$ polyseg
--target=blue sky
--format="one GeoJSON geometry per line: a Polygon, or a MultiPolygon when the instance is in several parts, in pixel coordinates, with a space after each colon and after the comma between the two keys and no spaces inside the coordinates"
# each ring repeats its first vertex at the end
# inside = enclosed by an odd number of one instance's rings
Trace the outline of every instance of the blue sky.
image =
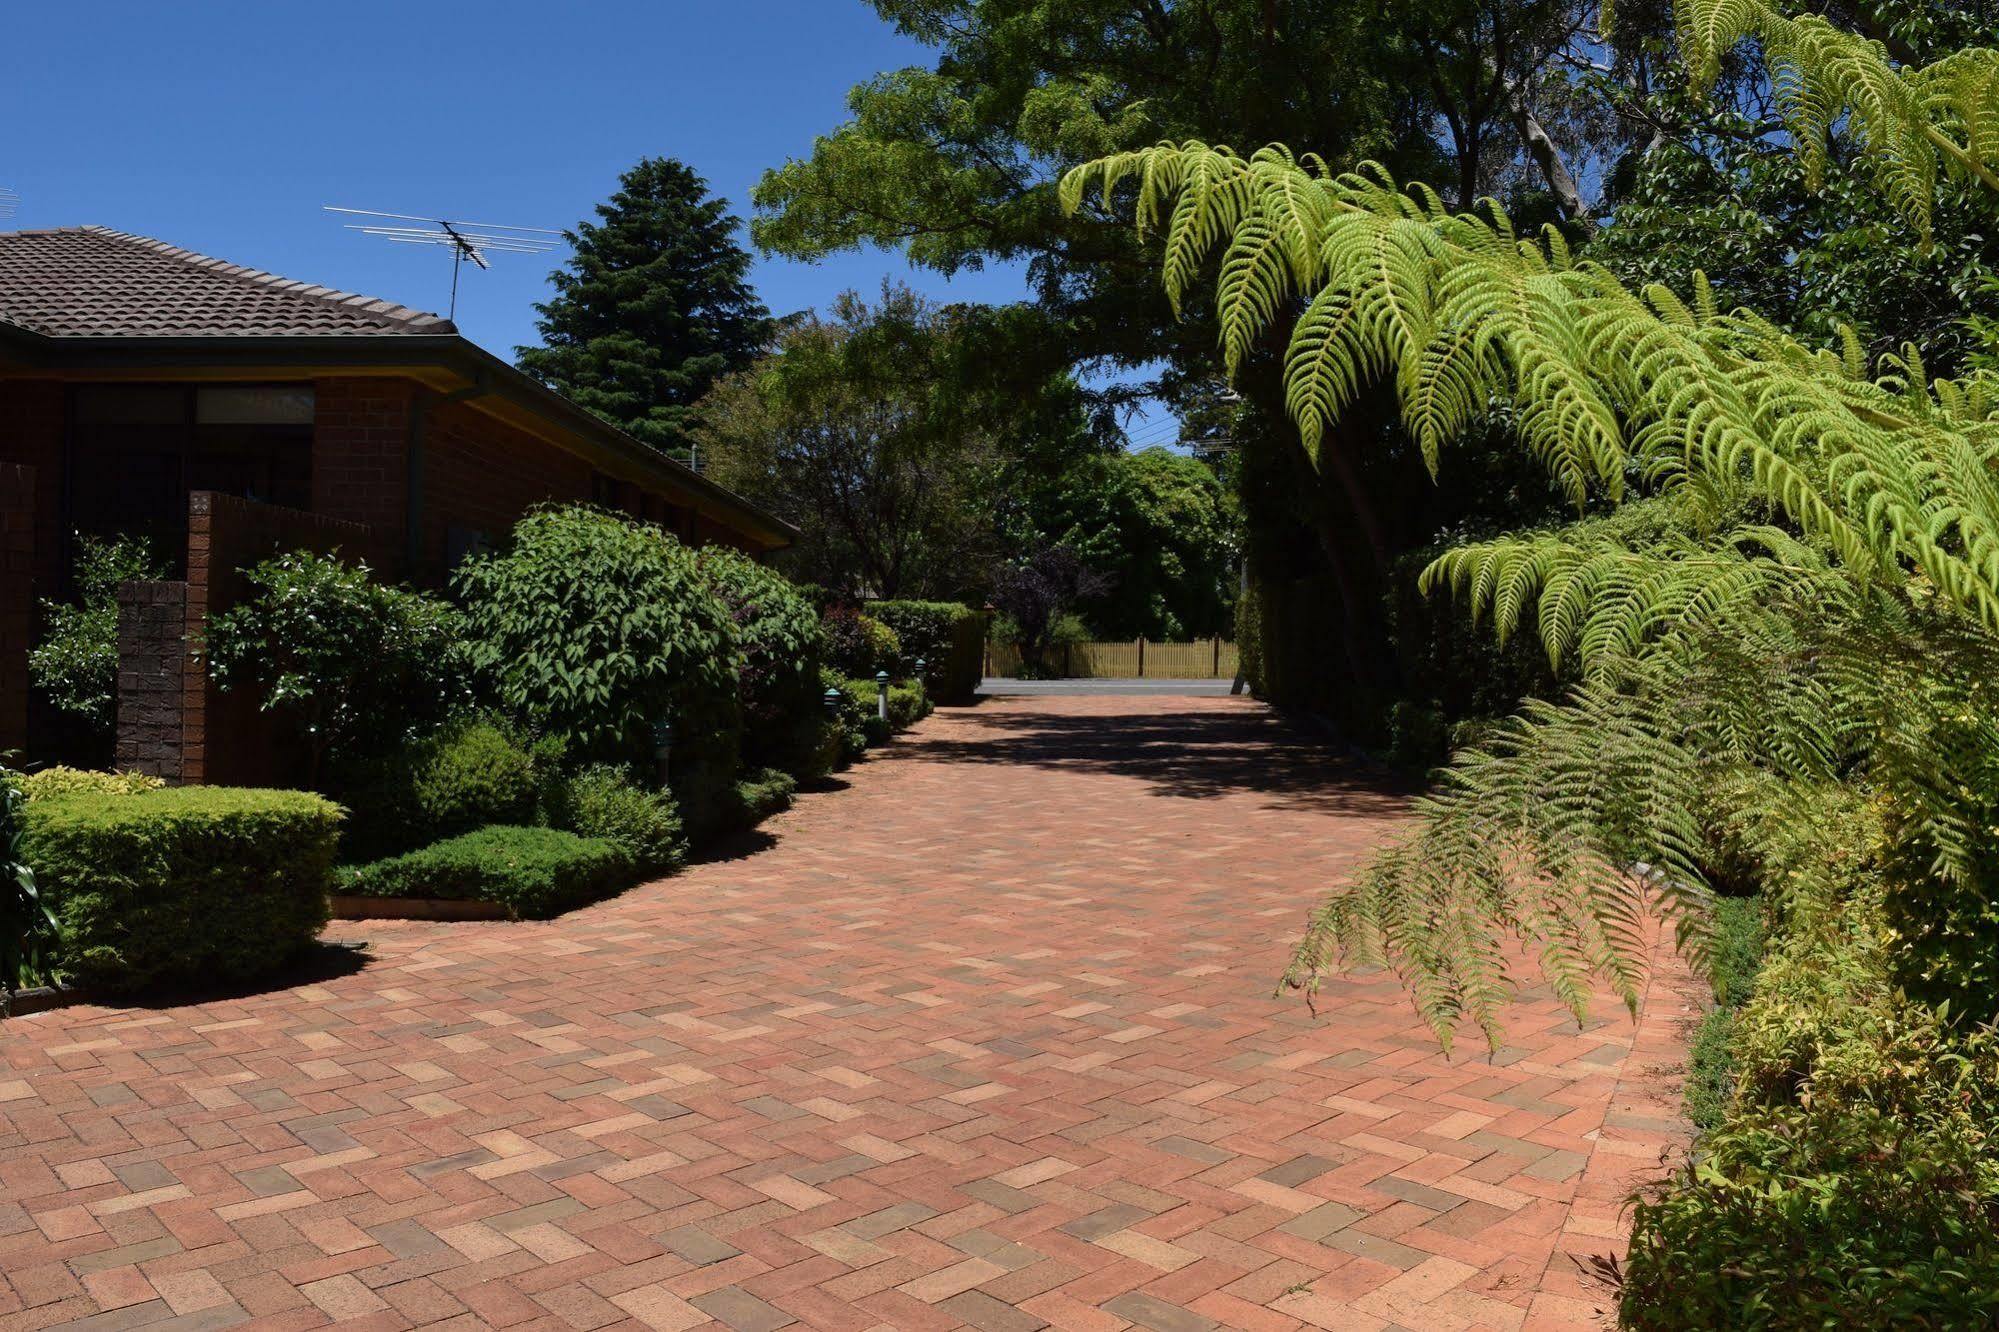
{"type": "MultiPolygon", "coordinates": [[[[1,61],[10,129],[0,141],[0,182],[23,197],[12,227],[100,223],[282,274],[443,311],[451,265],[444,250],[391,244],[346,231],[325,204],[555,228],[572,225],[613,189],[619,172],[644,154],[672,155],[690,163],[747,218],[749,189],[766,167],[809,152],[813,137],[842,121],[846,90],[872,73],[925,59],[858,0],[591,0],[587,3],[389,3],[379,0],[149,3],[14,5],[1,61]]],[[[946,300],[1009,300],[1023,291],[1017,269],[942,276],[910,271],[898,256],[874,252],[836,256],[816,266],[759,259],[754,278],[766,302],[779,313],[824,304],[845,287],[873,290],[890,274],[946,300]]],[[[457,314],[466,335],[503,356],[533,337],[533,303],[545,294],[549,260],[503,254],[489,272],[466,272],[457,314]]]]}

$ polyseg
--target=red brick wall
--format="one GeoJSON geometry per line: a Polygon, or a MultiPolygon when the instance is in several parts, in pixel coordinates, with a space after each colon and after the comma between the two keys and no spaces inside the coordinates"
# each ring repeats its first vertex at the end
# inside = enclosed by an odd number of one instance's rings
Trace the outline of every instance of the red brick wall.
{"type": "Polygon", "coordinates": [[[34,555],[34,598],[55,597],[60,574],[62,455],[66,408],[63,384],[53,381],[0,380],[0,462],[23,465],[35,469],[35,506],[38,516],[34,555]]]}
{"type": "Polygon", "coordinates": [[[426,413],[423,527],[425,578],[435,581],[445,574],[448,532],[454,527],[482,531],[490,541],[499,542],[526,510],[543,501],[582,501],[590,499],[593,469],[590,464],[540,439],[475,411],[465,403],[434,404],[426,413]]]}
{"type": "Polygon", "coordinates": [[[187,583],[177,581],[133,581],[119,587],[117,729],[114,764],[119,771],[140,771],[178,783],[184,776],[186,674],[197,667],[190,661],[186,640],[187,583]]]}
{"type": "Polygon", "coordinates": [[[12,751],[25,751],[28,741],[28,710],[29,688],[27,659],[35,627],[35,590],[34,581],[38,508],[37,468],[0,463],[0,758],[12,751]]]}
{"type": "Polygon", "coordinates": [[[371,563],[399,565],[402,556],[407,496],[407,454],[411,400],[418,387],[411,381],[391,378],[322,379],[315,383],[315,413],[312,464],[312,511],[325,517],[370,526],[380,546],[366,554],[371,563]]]}

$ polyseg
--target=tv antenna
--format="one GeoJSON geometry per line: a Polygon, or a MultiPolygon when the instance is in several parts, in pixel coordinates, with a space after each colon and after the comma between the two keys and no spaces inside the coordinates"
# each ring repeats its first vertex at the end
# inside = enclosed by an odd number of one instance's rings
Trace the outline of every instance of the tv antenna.
{"type": "Polygon", "coordinates": [[[0,185],[0,220],[12,219],[16,214],[20,201],[18,192],[0,185]]]}
{"type": "Polygon", "coordinates": [[[325,205],[325,211],[385,221],[344,224],[347,228],[399,243],[448,246],[452,251],[453,261],[449,318],[454,318],[460,267],[468,259],[482,270],[490,268],[486,256],[497,253],[540,254],[554,250],[563,232],[551,229],[464,222],[325,205]],[[418,223],[423,225],[393,225],[389,223],[418,223]]]}

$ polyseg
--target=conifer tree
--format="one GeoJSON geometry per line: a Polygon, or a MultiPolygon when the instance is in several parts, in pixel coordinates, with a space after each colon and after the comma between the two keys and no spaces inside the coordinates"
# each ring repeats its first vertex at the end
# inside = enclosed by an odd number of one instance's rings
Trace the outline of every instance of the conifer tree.
{"type": "Polygon", "coordinates": [[[671,158],[646,158],[622,175],[618,192],[597,208],[598,222],[584,222],[568,235],[574,252],[565,267],[552,275],[555,296],[537,307],[543,346],[516,349],[521,369],[639,439],[682,459],[688,457],[697,404],[718,379],[750,364],[770,342],[775,324],[748,281],[750,257],[736,240],[738,223],[695,171],[671,158]]]}

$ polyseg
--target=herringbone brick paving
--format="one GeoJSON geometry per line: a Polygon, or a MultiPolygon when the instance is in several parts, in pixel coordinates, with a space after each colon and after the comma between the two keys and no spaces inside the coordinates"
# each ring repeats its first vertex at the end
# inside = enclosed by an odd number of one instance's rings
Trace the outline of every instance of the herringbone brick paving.
{"type": "Polygon", "coordinates": [[[1638,1027],[1607,1000],[1584,1031],[1534,989],[1508,1011],[1506,1047],[1444,1058],[1392,980],[1330,981],[1312,1012],[1271,988],[1310,904],[1395,824],[1399,800],[1243,699],[1045,698],[1001,701],[938,717],[767,828],[775,842],[547,924],[335,924],[329,937],[368,937],[367,963],[265,993],[165,1008],[55,1010],[0,1025],[0,1326],[416,1326],[1077,1329],[1492,1328],[1587,1325],[1607,1300],[1577,1260],[1616,1249],[1622,1195],[1677,1137],[1669,1079],[1687,987],[1669,967],[1638,1027]]]}

